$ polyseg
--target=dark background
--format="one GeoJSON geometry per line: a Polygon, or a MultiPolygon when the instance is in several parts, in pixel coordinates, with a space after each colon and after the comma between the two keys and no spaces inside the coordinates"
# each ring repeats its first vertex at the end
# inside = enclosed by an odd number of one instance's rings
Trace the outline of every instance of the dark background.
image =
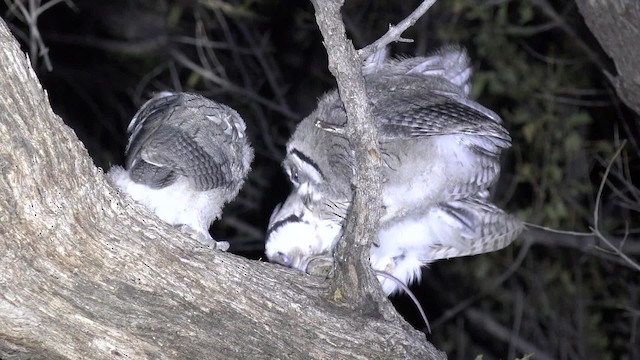
{"type": "MultiPolygon", "coordinates": [[[[97,165],[106,171],[112,164],[122,164],[126,140],[125,129],[138,107],[158,90],[194,91],[233,107],[244,117],[256,155],[252,172],[239,197],[225,209],[224,217],[211,228],[215,238],[232,240],[231,252],[259,260],[264,251],[264,232],[272,209],[290,190],[280,167],[286,141],[298,122],[313,110],[318,97],[336,85],[327,68],[326,55],[310,3],[297,0],[228,1],[202,0],[52,2],[5,0],[0,13],[28,53],[56,112],[76,133],[97,165]]],[[[624,250],[635,262],[639,261],[638,220],[640,192],[633,182],[638,174],[638,116],[623,105],[604,75],[616,71],[587,28],[573,2],[552,0],[518,1],[441,0],[403,36],[415,42],[392,44],[391,53],[403,56],[427,55],[442,44],[459,43],[468,49],[474,67],[473,96],[502,117],[513,138],[513,148],[505,155],[501,180],[493,190],[496,203],[530,223],[584,234],[593,226],[598,189],[605,170],[616,150],[627,140],[620,157],[616,158],[601,196],[598,227],[607,240],[628,238],[624,250]]],[[[640,273],[618,255],[582,244],[580,235],[535,231],[498,253],[438,262],[425,269],[422,283],[412,287],[430,319],[433,333],[427,338],[453,359],[470,359],[482,354],[485,359],[511,359],[533,353],[533,359],[640,359],[640,273]]],[[[344,21],[357,49],[372,42],[416,8],[418,1],[350,1],[344,6],[344,21]]],[[[401,313],[419,330],[424,326],[406,295],[391,298],[401,313]]]]}

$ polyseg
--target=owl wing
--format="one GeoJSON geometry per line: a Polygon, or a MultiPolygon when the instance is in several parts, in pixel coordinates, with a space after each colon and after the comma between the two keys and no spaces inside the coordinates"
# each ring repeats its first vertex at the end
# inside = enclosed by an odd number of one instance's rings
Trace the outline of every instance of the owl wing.
{"type": "Polygon", "coordinates": [[[227,139],[223,136],[218,136],[212,128],[216,126],[211,120],[200,114],[187,107],[187,94],[175,94],[153,99],[146,103],[134,118],[129,128],[130,136],[126,154],[127,158],[126,165],[134,181],[146,184],[154,189],[170,185],[180,176],[187,177],[197,191],[204,191],[227,185],[231,182],[230,176],[229,161],[223,147],[227,139]]]}
{"type": "Polygon", "coordinates": [[[390,140],[430,136],[449,135],[468,135],[485,139],[476,144],[482,150],[490,153],[494,153],[501,148],[506,148],[510,146],[511,139],[506,129],[502,126],[500,117],[492,111],[473,101],[453,93],[449,93],[441,91],[429,91],[417,94],[413,93],[384,97],[377,102],[374,112],[380,128],[380,135],[382,140],[390,140]]]}
{"type": "Polygon", "coordinates": [[[428,220],[438,222],[431,225],[435,232],[429,239],[429,251],[423,251],[429,262],[440,259],[481,254],[501,249],[513,242],[524,229],[523,223],[513,216],[506,213],[495,205],[480,197],[472,197],[440,204],[432,209],[428,220]]]}

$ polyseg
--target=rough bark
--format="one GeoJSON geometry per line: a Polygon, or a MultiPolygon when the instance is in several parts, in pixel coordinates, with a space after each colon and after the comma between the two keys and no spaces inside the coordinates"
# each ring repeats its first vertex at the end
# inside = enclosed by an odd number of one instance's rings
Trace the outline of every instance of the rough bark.
{"type": "Polygon", "coordinates": [[[340,11],[344,0],[312,0],[315,10],[317,22],[324,39],[324,43],[328,56],[329,69],[336,79],[341,100],[343,101],[348,119],[346,132],[355,156],[355,186],[352,209],[347,219],[344,238],[338,243],[334,256],[336,260],[336,272],[334,278],[334,292],[339,293],[341,298],[363,311],[379,312],[389,314],[382,302],[381,292],[378,280],[374,277],[368,260],[371,245],[377,237],[377,227],[380,216],[381,203],[380,198],[381,189],[379,177],[380,171],[380,163],[376,129],[373,125],[373,116],[366,93],[362,69],[363,59],[359,56],[351,42],[346,38],[346,32],[340,11]]]}
{"type": "Polygon", "coordinates": [[[445,358],[416,331],[403,322],[354,313],[330,300],[329,286],[325,281],[285,268],[199,247],[196,241],[181,234],[114,189],[101,171],[93,165],[85,149],[73,132],[52,112],[47,98],[27,60],[4,23],[0,22],[0,195],[0,358],[94,359],[142,358],[165,359],[239,358],[246,359],[269,358],[352,358],[371,359],[394,358],[445,358]]]}
{"type": "Polygon", "coordinates": [[[640,3],[636,0],[576,0],[580,11],[584,18],[586,23],[605,51],[613,60],[616,66],[617,75],[608,75],[617,92],[626,105],[640,115],[640,3]]]}
{"type": "Polygon", "coordinates": [[[377,229],[382,207],[380,197],[381,192],[380,171],[381,162],[377,138],[377,131],[374,125],[372,111],[366,92],[364,78],[362,74],[362,65],[365,58],[394,41],[400,40],[403,32],[412,25],[434,4],[436,0],[425,0],[405,19],[395,26],[390,26],[389,31],[374,43],[358,51],[347,37],[341,11],[345,0],[328,0],[324,1],[312,0],[315,10],[316,20],[323,37],[328,56],[329,69],[336,79],[340,96],[345,108],[348,120],[346,132],[355,156],[355,190],[350,212],[345,224],[345,234],[337,246],[334,254],[336,265],[332,290],[336,297],[349,303],[355,311],[378,313],[390,319],[397,315],[381,295],[378,279],[374,278],[369,262],[370,246],[377,241],[377,229]]]}

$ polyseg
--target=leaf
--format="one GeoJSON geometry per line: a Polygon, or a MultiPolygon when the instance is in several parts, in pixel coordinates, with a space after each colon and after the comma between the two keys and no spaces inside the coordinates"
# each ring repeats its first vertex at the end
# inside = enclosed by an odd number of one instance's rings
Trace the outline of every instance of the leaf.
{"type": "Polygon", "coordinates": [[[583,140],[581,136],[576,132],[572,132],[572,133],[568,135],[565,139],[564,144],[565,151],[569,154],[573,154],[578,152],[583,149],[583,140]]]}
{"type": "Polygon", "coordinates": [[[534,142],[534,139],[537,133],[537,122],[529,122],[522,127],[522,133],[526,142],[530,144],[534,142]]]}
{"type": "Polygon", "coordinates": [[[591,124],[592,120],[591,116],[587,113],[583,112],[579,112],[572,114],[567,120],[567,124],[573,127],[574,127],[591,124]]]}

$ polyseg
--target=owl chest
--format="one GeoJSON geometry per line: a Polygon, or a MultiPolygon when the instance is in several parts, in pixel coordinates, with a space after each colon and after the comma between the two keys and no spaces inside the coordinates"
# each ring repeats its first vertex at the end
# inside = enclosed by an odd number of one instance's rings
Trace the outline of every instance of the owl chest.
{"type": "Polygon", "coordinates": [[[430,143],[418,144],[414,143],[392,152],[395,156],[386,158],[383,168],[383,187],[382,192],[384,211],[382,221],[402,216],[411,211],[431,206],[439,201],[447,183],[446,172],[446,163],[442,161],[430,143]]]}

